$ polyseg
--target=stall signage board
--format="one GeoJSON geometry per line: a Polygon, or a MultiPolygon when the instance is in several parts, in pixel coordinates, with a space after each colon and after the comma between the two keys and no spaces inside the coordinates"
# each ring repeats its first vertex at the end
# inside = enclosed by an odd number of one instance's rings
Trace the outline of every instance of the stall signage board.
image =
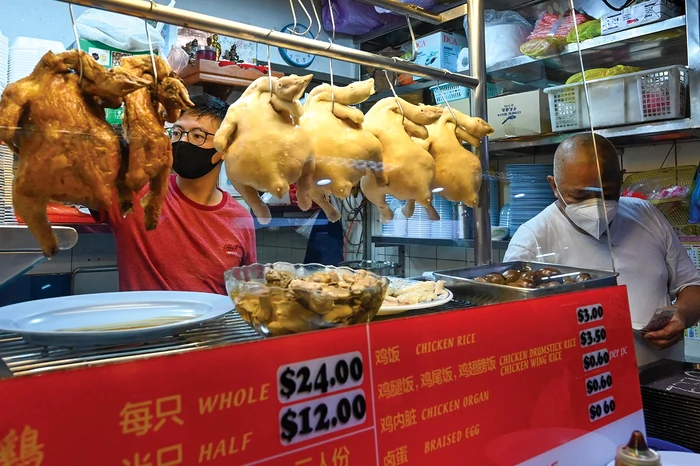
{"type": "Polygon", "coordinates": [[[642,405],[625,287],[617,287],[356,326],[130,362],[0,381],[0,465],[141,466],[213,465],[337,466],[454,464],[459,465],[604,465],[613,458],[616,445],[624,442],[633,429],[643,429],[642,405]]]}

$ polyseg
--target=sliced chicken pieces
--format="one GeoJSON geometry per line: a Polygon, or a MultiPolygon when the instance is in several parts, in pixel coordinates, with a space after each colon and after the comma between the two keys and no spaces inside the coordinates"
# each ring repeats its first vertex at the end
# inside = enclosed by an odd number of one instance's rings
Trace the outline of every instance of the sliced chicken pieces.
{"type": "Polygon", "coordinates": [[[312,206],[311,191],[314,169],[312,138],[297,124],[304,111],[299,101],[313,75],[301,76],[292,75],[280,78],[261,77],[252,83],[243,94],[229,109],[225,119],[214,139],[216,149],[225,154],[227,176],[254,212],[260,223],[267,224],[271,219],[269,210],[259,198],[258,191],[268,192],[281,199],[287,193],[290,184],[298,182],[298,205],[303,210],[307,210],[312,206]]]}
{"type": "MultiPolygon", "coordinates": [[[[424,139],[429,136],[425,126],[434,123],[441,115],[441,110],[435,107],[413,105],[400,98],[389,97],[381,100],[371,108],[365,116],[364,128],[379,139],[383,150],[383,169],[388,181],[387,186],[381,186],[375,176],[364,176],[361,181],[361,188],[367,199],[379,208],[382,222],[393,220],[393,213],[386,202],[386,193],[400,200],[414,200],[427,209],[430,220],[439,220],[439,215],[431,204],[432,198],[431,187],[435,173],[435,162],[429,152],[413,141],[412,137],[424,139]]],[[[409,218],[413,213],[412,209],[406,208],[403,213],[409,218]]],[[[407,201],[407,206],[413,205],[407,201]]]]}

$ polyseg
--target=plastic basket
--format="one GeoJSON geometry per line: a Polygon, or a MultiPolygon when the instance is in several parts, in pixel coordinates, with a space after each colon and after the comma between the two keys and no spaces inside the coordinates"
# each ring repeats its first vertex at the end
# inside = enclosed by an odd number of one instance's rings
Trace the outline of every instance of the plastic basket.
{"type": "MultiPolygon", "coordinates": [[[[671,66],[589,81],[588,86],[590,94],[592,123],[595,128],[632,124],[659,120],[684,118],[686,114],[687,87],[687,69],[682,66],[671,66]]],[[[569,131],[589,128],[591,124],[583,82],[544,89],[549,99],[552,130],[556,132],[569,131]]]]}
{"type": "MultiPolygon", "coordinates": [[[[445,103],[445,101],[450,102],[467,98],[471,95],[470,89],[466,87],[448,83],[430,87],[430,88],[437,105],[445,103]]],[[[503,91],[498,87],[491,83],[487,83],[487,98],[497,97],[503,91]]]]}

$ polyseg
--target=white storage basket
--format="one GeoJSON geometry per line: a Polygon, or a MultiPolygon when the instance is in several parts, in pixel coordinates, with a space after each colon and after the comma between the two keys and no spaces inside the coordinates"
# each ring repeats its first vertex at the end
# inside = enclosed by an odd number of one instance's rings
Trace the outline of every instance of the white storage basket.
{"type": "MultiPolygon", "coordinates": [[[[687,69],[682,66],[670,66],[661,68],[605,78],[588,82],[592,109],[591,114],[594,128],[617,126],[660,120],[684,118],[686,114],[687,87],[687,69]]],[[[577,130],[591,127],[583,83],[577,83],[544,89],[549,99],[552,130],[556,132],[577,130]]]]}

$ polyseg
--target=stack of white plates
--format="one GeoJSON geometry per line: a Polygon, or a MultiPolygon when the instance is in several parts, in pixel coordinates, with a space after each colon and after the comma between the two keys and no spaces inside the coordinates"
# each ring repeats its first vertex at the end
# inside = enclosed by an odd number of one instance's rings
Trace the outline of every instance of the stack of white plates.
{"type": "Polygon", "coordinates": [[[17,224],[12,203],[13,164],[13,155],[7,146],[0,144],[0,224],[17,224]]]}
{"type": "Polygon", "coordinates": [[[414,238],[431,238],[431,230],[432,226],[425,208],[416,203],[413,216],[407,219],[407,236],[414,238]]]}
{"type": "Polygon", "coordinates": [[[7,84],[8,74],[9,50],[9,39],[0,33],[0,93],[7,84]]]}
{"type": "Polygon", "coordinates": [[[435,195],[433,197],[433,205],[440,216],[440,220],[431,222],[431,237],[439,239],[453,239],[453,206],[451,202],[441,196],[435,195]]]}
{"type": "Polygon", "coordinates": [[[43,55],[50,51],[57,53],[65,52],[65,47],[59,42],[21,36],[16,38],[9,50],[9,67],[8,82],[15,82],[29,75],[43,55]]]}
{"type": "Polygon", "coordinates": [[[553,174],[553,166],[549,164],[517,164],[506,166],[506,172],[510,181],[510,198],[511,214],[509,232],[511,236],[515,233],[520,226],[537,215],[556,199],[547,180],[547,176],[553,174]]]}
{"type": "Polygon", "coordinates": [[[499,184],[497,178],[490,178],[490,206],[491,226],[499,226],[499,184]]]}

